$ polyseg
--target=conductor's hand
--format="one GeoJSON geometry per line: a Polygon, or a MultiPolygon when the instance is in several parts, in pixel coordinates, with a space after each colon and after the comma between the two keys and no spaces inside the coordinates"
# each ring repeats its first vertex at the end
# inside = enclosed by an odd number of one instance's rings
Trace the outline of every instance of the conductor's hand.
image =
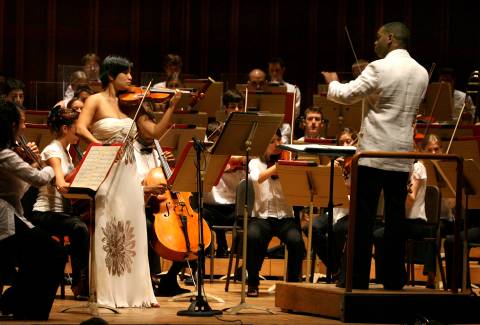
{"type": "Polygon", "coordinates": [[[321,71],[322,75],[323,75],[326,82],[328,84],[333,81],[339,81],[339,80],[338,76],[336,72],[329,72],[321,71]]]}

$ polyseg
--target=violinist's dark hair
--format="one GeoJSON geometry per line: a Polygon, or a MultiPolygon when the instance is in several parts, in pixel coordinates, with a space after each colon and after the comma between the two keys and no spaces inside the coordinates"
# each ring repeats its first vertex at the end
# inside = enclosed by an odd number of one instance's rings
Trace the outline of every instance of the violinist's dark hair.
{"type": "Polygon", "coordinates": [[[279,64],[282,69],[285,68],[285,62],[282,58],[278,57],[273,57],[268,60],[268,64],[279,64]]]}
{"type": "Polygon", "coordinates": [[[405,49],[409,46],[410,38],[410,32],[408,28],[404,23],[398,22],[391,22],[384,25],[383,26],[384,30],[388,33],[392,33],[395,38],[398,42],[401,47],[405,49]]]}
{"type": "Polygon", "coordinates": [[[10,148],[14,145],[16,138],[16,132],[20,124],[21,114],[20,109],[13,103],[6,101],[2,99],[0,102],[0,150],[10,148]]]}
{"type": "Polygon", "coordinates": [[[121,73],[127,73],[133,67],[133,63],[124,57],[116,56],[110,55],[112,56],[108,56],[103,60],[100,71],[100,79],[102,83],[103,88],[107,87],[109,83],[109,76],[114,79],[121,73]]]}
{"type": "Polygon", "coordinates": [[[94,91],[89,87],[91,86],[85,85],[81,85],[83,86],[79,86],[74,92],[74,97],[79,97],[79,96],[82,92],[86,92],[90,95],[93,95],[94,93],[94,91]]]}
{"type": "Polygon", "coordinates": [[[47,119],[47,123],[52,133],[58,133],[63,125],[65,125],[69,127],[78,119],[79,113],[75,110],[71,108],[67,107],[65,108],[60,105],[56,105],[50,112],[47,119]]]}
{"type": "Polygon", "coordinates": [[[182,59],[179,55],[170,53],[165,56],[163,64],[164,68],[168,66],[168,65],[172,65],[177,66],[181,69],[182,69],[183,63],[182,64],[182,59]]]}
{"type": "Polygon", "coordinates": [[[5,94],[8,95],[11,91],[16,90],[20,90],[24,91],[25,89],[25,84],[21,81],[16,79],[10,78],[8,78],[5,83],[5,94]]]}
{"type": "Polygon", "coordinates": [[[310,113],[319,113],[321,116],[322,121],[323,119],[323,113],[321,108],[317,106],[311,106],[306,109],[304,115],[306,120],[307,115],[310,113]]]}
{"type": "Polygon", "coordinates": [[[85,65],[87,62],[92,61],[97,62],[95,63],[100,64],[100,60],[99,56],[95,53],[87,53],[82,57],[81,62],[82,65],[85,65]]]}
{"type": "Polygon", "coordinates": [[[223,103],[223,104],[226,108],[231,103],[239,103],[244,101],[244,97],[242,93],[237,90],[227,90],[223,95],[222,99],[223,103]]]}

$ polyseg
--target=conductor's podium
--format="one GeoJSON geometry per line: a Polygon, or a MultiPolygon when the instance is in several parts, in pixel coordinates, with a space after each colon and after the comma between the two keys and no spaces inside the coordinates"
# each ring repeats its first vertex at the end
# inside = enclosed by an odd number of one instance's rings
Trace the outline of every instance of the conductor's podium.
{"type": "Polygon", "coordinates": [[[437,320],[447,323],[480,323],[480,297],[463,294],[454,294],[441,290],[434,290],[421,287],[406,287],[402,290],[396,291],[389,291],[379,287],[368,290],[354,290],[348,293],[342,288],[338,288],[333,284],[285,283],[286,282],[276,283],[275,306],[280,307],[283,311],[308,313],[336,319],[349,323],[412,323],[418,317],[437,320]]]}

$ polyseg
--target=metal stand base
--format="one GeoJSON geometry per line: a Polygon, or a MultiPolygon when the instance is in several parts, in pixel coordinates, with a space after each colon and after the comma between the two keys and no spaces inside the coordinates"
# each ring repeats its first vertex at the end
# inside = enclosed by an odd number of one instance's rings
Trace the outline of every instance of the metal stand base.
{"type": "Polygon", "coordinates": [[[83,313],[92,315],[93,316],[99,316],[99,312],[98,309],[101,308],[109,310],[114,313],[116,314],[120,314],[120,312],[114,308],[98,304],[94,302],[89,302],[85,305],[81,306],[75,306],[66,308],[60,311],[62,313],[73,310],[78,309],[83,309],[86,311],[81,311],[78,313],[83,313]]]}
{"type": "MultiPolygon", "coordinates": [[[[174,296],[170,299],[167,301],[181,301],[186,299],[190,300],[190,298],[195,297],[197,297],[197,294],[194,292],[188,292],[186,293],[185,293],[174,296]]],[[[206,292],[205,297],[219,303],[225,303],[225,301],[221,298],[207,293],[206,292]]]]}
{"type": "Polygon", "coordinates": [[[267,308],[253,305],[248,304],[244,302],[241,302],[241,303],[235,306],[228,308],[225,312],[225,314],[233,315],[234,314],[239,314],[242,310],[246,309],[263,311],[269,314],[273,315],[276,314],[267,308]]]}
{"type": "Polygon", "coordinates": [[[204,317],[208,317],[216,315],[221,315],[223,311],[219,310],[212,310],[208,304],[207,301],[202,298],[200,300],[196,300],[192,302],[187,310],[182,310],[177,312],[177,316],[183,316],[204,317]]]}

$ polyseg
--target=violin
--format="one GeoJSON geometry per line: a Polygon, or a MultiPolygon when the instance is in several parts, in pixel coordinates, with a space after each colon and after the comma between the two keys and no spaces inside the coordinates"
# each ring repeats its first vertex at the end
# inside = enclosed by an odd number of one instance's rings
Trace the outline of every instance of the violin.
{"type": "MultiPolygon", "coordinates": [[[[154,226],[155,240],[151,243],[155,252],[160,256],[173,261],[193,260],[197,258],[196,254],[199,247],[199,216],[190,205],[190,199],[191,193],[187,192],[174,192],[166,188],[162,201],[158,202],[158,212],[153,214],[155,215],[154,226]]],[[[173,173],[170,168],[157,139],[154,142],[160,158],[161,167],[155,168],[150,171],[144,181],[144,186],[167,186],[167,180],[173,173]]],[[[204,219],[202,223],[204,238],[204,244],[206,248],[210,244],[211,240],[211,232],[209,227],[204,219]]]]}
{"type": "Polygon", "coordinates": [[[144,87],[130,86],[126,91],[121,93],[118,97],[121,104],[130,105],[138,105],[143,98],[148,99],[156,103],[162,103],[171,98],[175,94],[174,90],[166,88],[161,88],[151,89],[147,92],[145,92],[144,87]]]}
{"type": "Polygon", "coordinates": [[[32,150],[28,145],[28,140],[23,136],[19,136],[17,140],[16,146],[14,146],[13,151],[15,151],[22,159],[23,160],[29,164],[37,163],[37,169],[41,169],[42,163],[39,156],[35,153],[32,150]]]}

